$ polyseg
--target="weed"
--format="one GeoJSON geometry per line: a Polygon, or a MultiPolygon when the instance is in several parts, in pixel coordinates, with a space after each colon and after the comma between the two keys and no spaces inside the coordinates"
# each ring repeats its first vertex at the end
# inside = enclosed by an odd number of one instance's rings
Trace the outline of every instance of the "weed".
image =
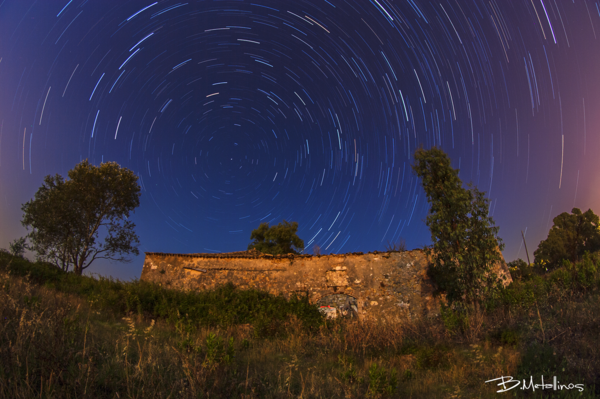
{"type": "Polygon", "coordinates": [[[378,366],[375,362],[368,368],[369,380],[369,385],[366,397],[379,397],[383,394],[393,394],[397,388],[397,371],[393,368],[388,371],[382,366],[378,366]]]}
{"type": "Polygon", "coordinates": [[[338,362],[342,369],[341,374],[341,380],[346,383],[352,384],[358,381],[357,371],[354,365],[355,360],[351,357],[339,354],[338,358],[338,362]]]}

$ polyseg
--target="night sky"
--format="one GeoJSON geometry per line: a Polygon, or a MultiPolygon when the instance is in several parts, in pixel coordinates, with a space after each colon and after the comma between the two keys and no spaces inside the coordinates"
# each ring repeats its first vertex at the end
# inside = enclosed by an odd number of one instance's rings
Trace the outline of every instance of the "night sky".
{"type": "Polygon", "coordinates": [[[21,225],[21,205],[33,197],[46,175],[66,173],[86,157],[95,165],[112,160],[136,172],[142,189],[141,204],[133,216],[142,254],[129,264],[95,262],[88,272],[128,279],[140,275],[144,251],[179,253],[245,251],[252,231],[262,222],[296,221],[309,254],[316,244],[326,253],[384,250],[385,242],[404,238],[409,249],[432,243],[424,221],[429,207],[423,189],[411,170],[415,148],[440,146],[448,153],[463,182],[476,184],[491,200],[490,212],[500,229],[506,261],[526,257],[520,233],[525,232],[530,256],[547,234],[555,216],[576,207],[600,213],[600,134],[600,4],[591,0],[441,0],[437,2],[414,0],[286,0],[212,1],[0,0],[0,248],[27,232],[21,225]]]}

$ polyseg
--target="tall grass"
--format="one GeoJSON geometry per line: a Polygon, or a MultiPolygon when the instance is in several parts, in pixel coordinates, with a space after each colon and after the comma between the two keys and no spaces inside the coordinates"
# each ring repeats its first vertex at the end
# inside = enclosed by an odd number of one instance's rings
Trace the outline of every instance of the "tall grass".
{"type": "Polygon", "coordinates": [[[128,283],[68,275],[48,267],[0,254],[0,397],[5,398],[180,398],[391,398],[497,398],[500,387],[485,381],[506,375],[538,382],[543,374],[547,380],[556,375],[561,383],[585,384],[582,395],[576,390],[558,392],[513,389],[507,395],[522,397],[597,397],[600,371],[600,352],[597,348],[600,325],[599,277],[597,271],[587,275],[583,283],[576,278],[565,281],[564,272],[518,280],[491,303],[465,315],[447,307],[439,318],[408,321],[400,325],[369,322],[342,321],[324,322],[315,308],[299,300],[289,301],[258,292],[244,292],[228,286],[209,293],[191,295],[163,289],[137,281],[128,283]],[[224,303],[235,308],[228,311],[224,303]]]}

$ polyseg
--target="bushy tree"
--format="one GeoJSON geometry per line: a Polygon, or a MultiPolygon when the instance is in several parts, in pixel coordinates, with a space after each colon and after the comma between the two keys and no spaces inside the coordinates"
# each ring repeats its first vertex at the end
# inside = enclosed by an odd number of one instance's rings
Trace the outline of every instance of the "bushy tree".
{"type": "Polygon", "coordinates": [[[298,251],[304,249],[304,242],[297,235],[298,223],[294,222],[290,223],[284,220],[283,222],[275,226],[269,227],[269,223],[261,223],[257,229],[253,230],[250,237],[253,241],[248,245],[248,249],[255,249],[261,252],[274,255],[291,253],[298,254],[298,251]]]}
{"type": "Polygon", "coordinates": [[[9,243],[9,251],[13,256],[17,256],[23,258],[24,256],[25,250],[29,248],[28,247],[26,241],[26,237],[23,237],[16,239],[9,243]]]}
{"type": "Polygon", "coordinates": [[[471,304],[478,302],[488,296],[500,286],[501,282],[496,274],[492,272],[493,265],[502,259],[500,251],[504,248],[502,241],[497,235],[499,228],[495,226],[492,218],[488,215],[489,201],[478,188],[464,188],[456,170],[451,167],[450,159],[443,150],[435,147],[428,150],[418,148],[415,153],[415,161],[411,168],[420,179],[430,205],[430,211],[425,222],[430,229],[433,246],[425,250],[432,260],[430,274],[441,290],[445,292],[449,302],[464,302],[471,304]]]}
{"type": "Polygon", "coordinates": [[[573,208],[571,214],[564,212],[554,218],[554,223],[549,232],[547,239],[542,241],[534,253],[535,261],[536,265],[549,270],[557,268],[561,266],[563,260],[568,260],[573,263],[577,263],[586,251],[593,252],[600,250],[600,227],[599,217],[590,209],[583,214],[579,208],[573,208]]]}
{"type": "Polygon", "coordinates": [[[31,232],[27,235],[32,244],[31,249],[38,253],[38,259],[51,262],[67,272],[71,267],[75,273],[80,274],[96,259],[109,259],[119,261],[130,261],[124,256],[130,253],[139,254],[137,247],[139,240],[134,231],[135,224],[128,219],[130,214],[139,204],[140,188],[137,182],[138,177],[130,170],[121,167],[115,162],[102,163],[98,168],[85,160],[75,166],[68,174],[69,181],[58,175],[45,177],[44,182],[36,193],[34,198],[22,206],[23,213],[22,224],[31,232]],[[99,242],[100,232],[104,237],[104,242],[99,242]]]}

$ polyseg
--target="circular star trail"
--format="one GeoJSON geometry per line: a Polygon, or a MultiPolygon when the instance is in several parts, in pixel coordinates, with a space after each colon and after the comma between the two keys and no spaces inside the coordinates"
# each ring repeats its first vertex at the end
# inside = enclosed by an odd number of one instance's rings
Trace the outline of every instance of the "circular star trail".
{"type": "MultiPolygon", "coordinates": [[[[546,236],[553,217],[574,207],[600,209],[596,157],[600,144],[598,139],[600,6],[597,1],[524,0],[507,2],[470,0],[430,2],[414,0],[208,1],[6,1],[0,2],[0,142],[1,241],[5,244],[26,232],[20,225],[20,205],[31,198],[47,174],[65,174],[77,163],[86,158],[96,165],[113,160],[139,174],[142,190],[141,205],[134,216],[143,252],[224,252],[246,249],[251,231],[263,222],[297,221],[308,254],[316,244],[326,253],[382,250],[385,244],[404,238],[411,249],[431,243],[424,221],[429,207],[419,182],[410,169],[415,148],[439,146],[448,153],[463,182],[476,184],[490,198],[490,211],[506,244],[505,259],[524,257],[521,230],[533,247],[546,236]]],[[[128,270],[109,265],[99,271],[123,277],[139,273],[141,258],[128,270]]]]}

